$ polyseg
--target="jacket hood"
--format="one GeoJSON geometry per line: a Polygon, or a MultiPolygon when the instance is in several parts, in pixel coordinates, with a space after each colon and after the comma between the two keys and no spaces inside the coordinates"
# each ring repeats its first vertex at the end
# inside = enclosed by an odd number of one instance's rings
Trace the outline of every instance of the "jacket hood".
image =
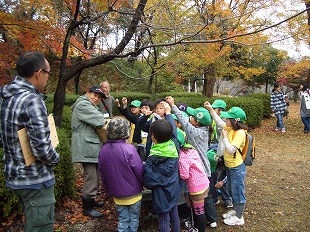
{"type": "Polygon", "coordinates": [[[30,91],[36,94],[38,94],[42,96],[43,98],[43,94],[38,90],[28,81],[24,78],[19,76],[16,76],[12,82],[11,83],[11,84],[3,86],[0,93],[2,98],[9,98],[15,95],[19,95],[25,92],[29,92],[30,91]]]}
{"type": "Polygon", "coordinates": [[[73,111],[76,105],[80,102],[85,100],[89,101],[88,97],[85,95],[82,96],[81,95],[71,107],[72,112],[73,111]]]}

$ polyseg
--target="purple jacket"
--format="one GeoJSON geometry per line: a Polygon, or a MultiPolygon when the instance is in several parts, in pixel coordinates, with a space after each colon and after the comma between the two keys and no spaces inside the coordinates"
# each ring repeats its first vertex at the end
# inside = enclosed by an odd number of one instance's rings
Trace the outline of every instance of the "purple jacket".
{"type": "Polygon", "coordinates": [[[142,192],[143,188],[143,184],[144,166],[142,161],[135,147],[131,144],[127,144],[125,140],[108,140],[106,144],[102,147],[99,153],[98,161],[98,165],[103,186],[106,193],[108,197],[118,197],[131,196],[142,192]]]}

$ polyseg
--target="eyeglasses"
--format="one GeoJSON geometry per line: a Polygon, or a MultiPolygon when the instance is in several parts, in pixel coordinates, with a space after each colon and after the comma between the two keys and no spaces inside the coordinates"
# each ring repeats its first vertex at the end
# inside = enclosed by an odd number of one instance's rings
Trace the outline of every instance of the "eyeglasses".
{"type": "Polygon", "coordinates": [[[42,71],[51,75],[52,75],[52,72],[42,69],[41,68],[42,71]]]}

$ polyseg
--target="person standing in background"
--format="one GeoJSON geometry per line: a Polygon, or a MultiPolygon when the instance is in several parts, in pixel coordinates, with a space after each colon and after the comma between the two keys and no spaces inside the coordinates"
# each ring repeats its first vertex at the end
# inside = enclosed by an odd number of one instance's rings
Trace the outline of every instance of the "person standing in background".
{"type": "Polygon", "coordinates": [[[284,95],[281,91],[280,87],[281,86],[277,83],[274,84],[274,90],[273,88],[272,92],[270,96],[271,106],[272,113],[273,112],[277,119],[277,123],[275,129],[275,131],[277,131],[281,130],[283,134],[284,132],[285,134],[286,130],[283,121],[283,117],[285,109],[287,109],[287,106],[284,95]]]}
{"type": "Polygon", "coordinates": [[[100,84],[103,93],[103,97],[102,97],[101,101],[98,106],[100,110],[101,110],[104,115],[105,118],[112,118],[113,116],[113,109],[115,104],[115,100],[113,96],[111,96],[110,91],[110,86],[108,82],[106,81],[105,81],[100,84]]]}
{"type": "Polygon", "coordinates": [[[84,170],[84,178],[82,198],[83,208],[83,214],[95,218],[99,218],[103,216],[102,213],[95,210],[93,206],[102,207],[104,203],[95,201],[96,196],[100,183],[100,178],[98,166],[98,155],[102,145],[102,143],[95,131],[96,128],[102,128],[106,122],[102,113],[97,106],[103,96],[103,93],[100,86],[94,86],[89,89],[85,95],[79,97],[71,107],[72,111],[72,118],[71,122],[72,136],[71,146],[72,158],[72,162],[81,163],[84,170]]]}
{"type": "Polygon", "coordinates": [[[18,197],[20,205],[26,219],[24,229],[25,232],[37,232],[41,231],[50,232],[54,232],[54,213],[55,195],[54,190],[55,178],[53,170],[53,166],[60,162],[60,157],[51,144],[50,135],[50,131],[48,123],[47,110],[44,101],[45,97],[42,93],[46,85],[48,78],[51,73],[49,63],[41,52],[31,51],[20,55],[17,61],[17,74],[12,83],[1,88],[0,112],[1,116],[0,139],[0,147],[3,148],[4,171],[6,179],[6,186],[10,188],[18,197]],[[27,167],[19,139],[17,131],[25,127],[30,142],[31,150],[36,160],[27,167]]]}
{"type": "Polygon", "coordinates": [[[300,86],[300,116],[302,121],[304,125],[304,133],[309,133],[310,129],[310,97],[309,93],[310,91],[307,83],[302,83],[300,86]]]}

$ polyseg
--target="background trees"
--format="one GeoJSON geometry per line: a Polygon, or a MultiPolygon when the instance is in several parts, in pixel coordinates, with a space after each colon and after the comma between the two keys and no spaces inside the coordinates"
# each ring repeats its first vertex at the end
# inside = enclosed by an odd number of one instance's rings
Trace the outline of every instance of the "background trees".
{"type": "Polygon", "coordinates": [[[165,91],[165,85],[180,89],[180,83],[187,84],[188,80],[203,79],[203,95],[212,96],[216,79],[234,80],[242,79],[246,85],[253,89],[263,85],[267,88],[278,76],[278,65],[287,58],[285,54],[271,47],[270,43],[283,39],[292,38],[296,41],[306,40],[309,35],[309,28],[306,19],[308,14],[299,12],[305,11],[308,1],[250,0],[231,1],[217,0],[173,0],[123,0],[107,1],[91,0],[83,1],[79,0],[33,1],[16,1],[6,0],[0,4],[0,18],[1,84],[9,82],[15,74],[12,70],[17,54],[29,50],[40,50],[47,54],[52,64],[54,74],[49,85],[50,90],[55,91],[54,100],[54,112],[57,125],[61,126],[63,105],[68,91],[81,93],[92,84],[98,84],[104,79],[114,78],[120,84],[132,85],[149,93],[156,91],[165,91]]]}

